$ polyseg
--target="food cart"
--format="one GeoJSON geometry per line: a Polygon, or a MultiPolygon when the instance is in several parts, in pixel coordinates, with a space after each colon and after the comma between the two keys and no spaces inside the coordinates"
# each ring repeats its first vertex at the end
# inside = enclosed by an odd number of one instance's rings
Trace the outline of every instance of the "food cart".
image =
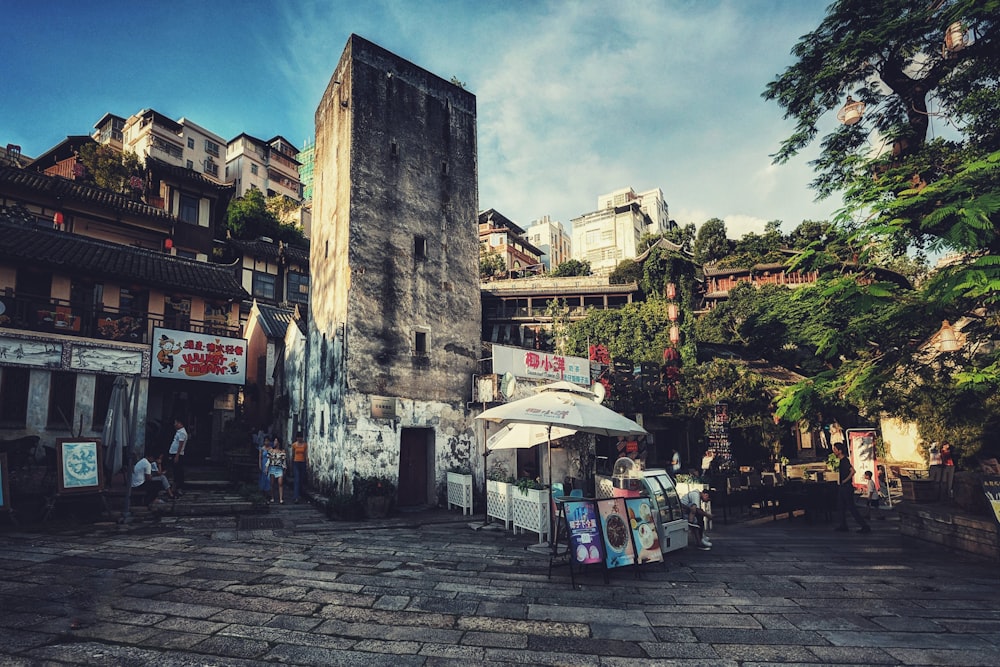
{"type": "Polygon", "coordinates": [[[642,528],[643,524],[654,526],[662,554],[665,554],[686,547],[688,543],[688,525],[680,504],[680,498],[672,479],[664,468],[643,470],[640,464],[627,457],[621,457],[615,462],[610,475],[596,474],[597,498],[643,498],[649,500],[649,504],[640,503],[638,512],[634,517],[630,509],[629,521],[638,535],[643,536],[648,528],[642,528]]]}

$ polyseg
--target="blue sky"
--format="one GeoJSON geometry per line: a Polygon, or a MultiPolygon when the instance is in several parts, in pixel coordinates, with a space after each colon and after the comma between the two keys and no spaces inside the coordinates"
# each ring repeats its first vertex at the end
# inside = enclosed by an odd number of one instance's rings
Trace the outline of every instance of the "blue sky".
{"type": "MultiPolygon", "coordinates": [[[[156,2],[97,0],[2,0],[4,37],[0,42],[3,94],[0,98],[0,144],[17,143],[29,157],[40,154],[68,135],[91,133],[94,123],[107,112],[127,116],[149,107],[176,119],[183,116],[229,140],[243,131],[266,139],[279,133],[298,145],[313,134],[314,111],[351,32],[358,34],[444,78],[458,77],[477,96],[480,209],[495,208],[523,226],[545,214],[564,223],[594,209],[599,195],[629,185],[640,191],[661,187],[675,221],[700,224],[712,217],[724,218],[732,239],[778,218],[788,233],[804,219],[827,219],[841,206],[838,198],[816,203],[809,184],[814,150],[786,165],[773,166],[769,157],[792,128],[778,106],[759,97],[768,82],[793,62],[789,52],[799,37],[819,25],[829,0],[665,0],[658,2],[398,1],[216,0],[156,2]]],[[[824,116],[821,135],[834,126],[836,109],[824,116]]]]}

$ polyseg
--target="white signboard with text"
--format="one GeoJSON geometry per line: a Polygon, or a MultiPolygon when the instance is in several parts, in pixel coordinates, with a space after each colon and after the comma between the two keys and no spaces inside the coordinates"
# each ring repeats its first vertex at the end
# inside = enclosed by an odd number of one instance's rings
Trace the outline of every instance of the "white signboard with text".
{"type": "Polygon", "coordinates": [[[155,359],[152,364],[150,376],[155,377],[222,383],[241,385],[245,384],[246,368],[246,339],[234,338],[159,328],[155,328],[152,353],[155,359]]]}
{"type": "Polygon", "coordinates": [[[555,381],[563,380],[587,387],[591,386],[590,363],[588,359],[507,346],[493,345],[493,373],[502,377],[508,372],[518,378],[545,379],[555,381]]]}

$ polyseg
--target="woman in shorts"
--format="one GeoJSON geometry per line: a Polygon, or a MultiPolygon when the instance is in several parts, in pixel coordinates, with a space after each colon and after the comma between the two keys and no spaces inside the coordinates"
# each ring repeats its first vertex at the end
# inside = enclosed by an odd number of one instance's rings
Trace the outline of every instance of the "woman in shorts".
{"type": "Polygon", "coordinates": [[[287,467],[287,455],[279,436],[274,436],[271,448],[268,451],[268,470],[271,486],[271,502],[274,502],[274,492],[276,486],[278,493],[279,504],[283,504],[283,479],[285,470],[287,467]]]}

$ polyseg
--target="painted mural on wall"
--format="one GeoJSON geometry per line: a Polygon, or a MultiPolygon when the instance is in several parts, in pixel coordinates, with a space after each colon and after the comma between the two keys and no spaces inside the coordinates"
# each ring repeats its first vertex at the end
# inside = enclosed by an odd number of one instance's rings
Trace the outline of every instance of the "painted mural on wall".
{"type": "Polygon", "coordinates": [[[33,341],[17,338],[0,336],[0,364],[4,362],[32,366],[51,368],[60,368],[63,349],[61,343],[33,341]]]}
{"type": "Polygon", "coordinates": [[[160,328],[154,328],[152,353],[155,359],[152,364],[151,377],[157,377],[243,385],[246,380],[246,340],[160,328]]]}
{"type": "Polygon", "coordinates": [[[135,350],[125,350],[77,345],[73,344],[71,351],[70,368],[90,372],[101,372],[130,375],[136,375],[141,373],[143,365],[143,355],[141,351],[135,350]]]}
{"type": "Polygon", "coordinates": [[[590,363],[588,359],[519,348],[497,345],[493,345],[493,373],[502,376],[509,372],[515,377],[557,381],[562,380],[586,386],[591,385],[590,363]]]}

